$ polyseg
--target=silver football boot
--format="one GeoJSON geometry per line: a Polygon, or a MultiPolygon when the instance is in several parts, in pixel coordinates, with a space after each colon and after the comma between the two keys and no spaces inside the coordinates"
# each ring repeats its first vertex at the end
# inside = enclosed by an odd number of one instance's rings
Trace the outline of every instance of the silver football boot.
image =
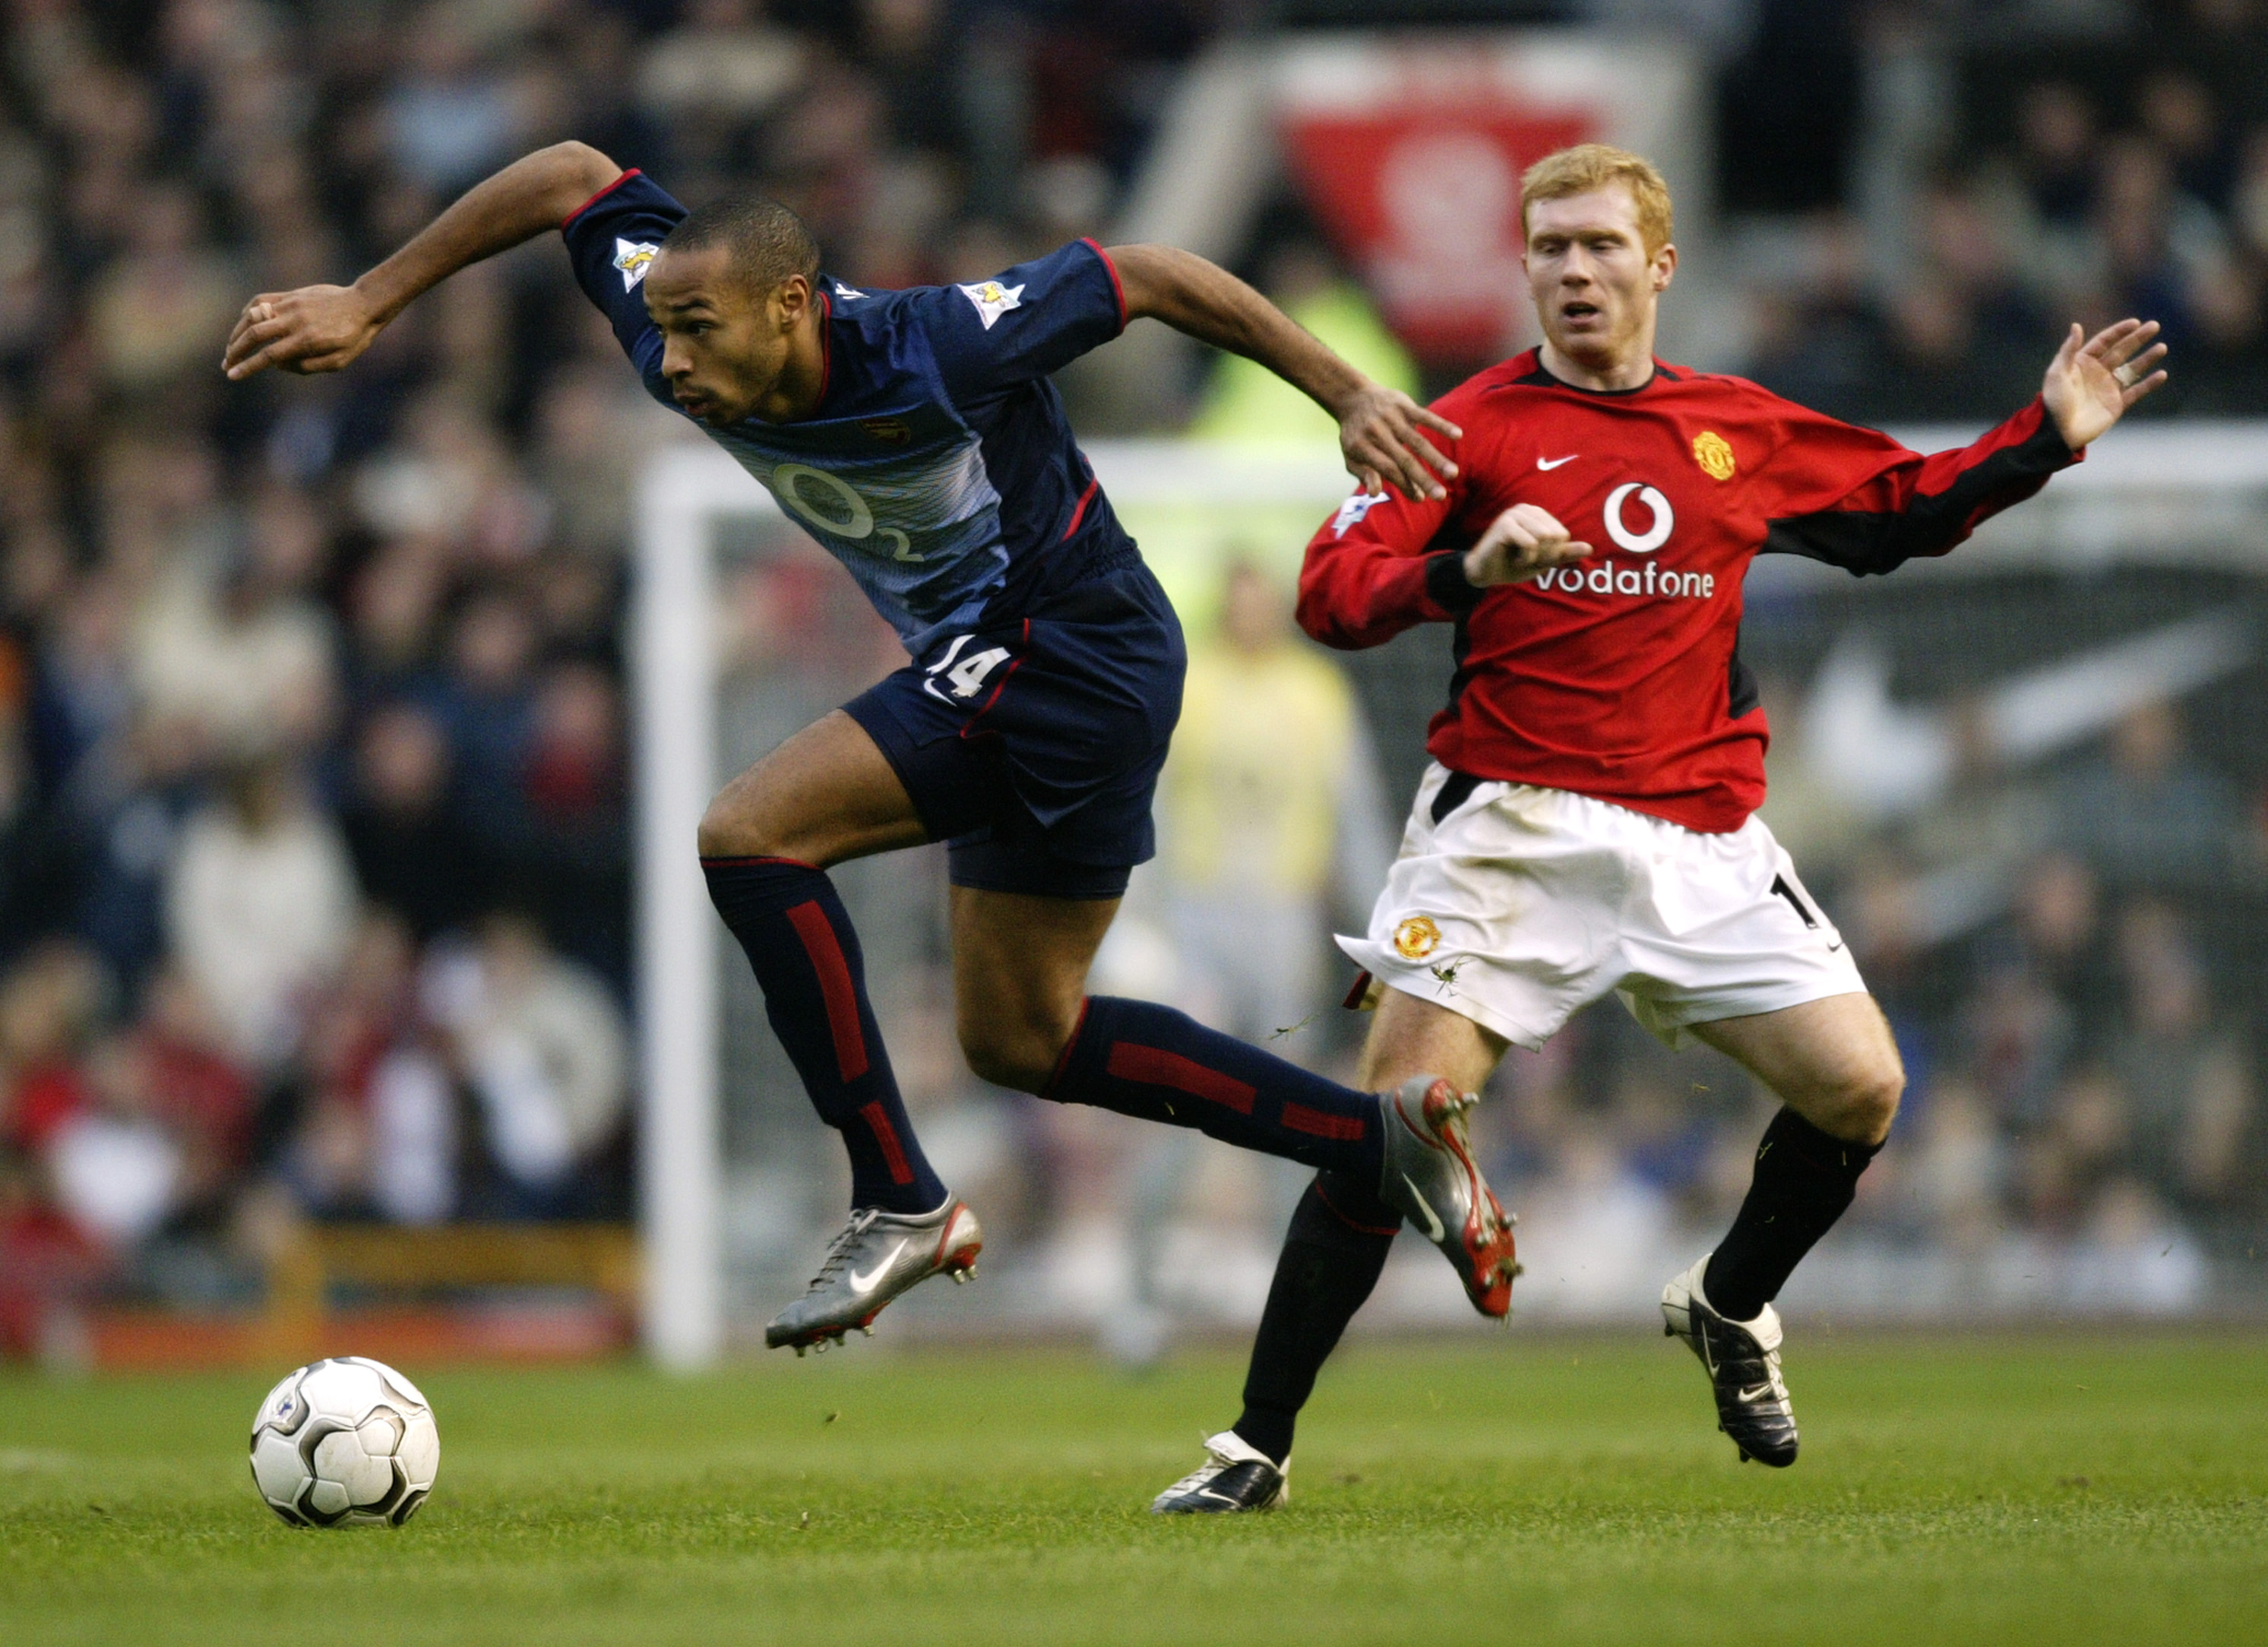
{"type": "Polygon", "coordinates": [[[1771,1467],[1786,1467],[1796,1461],[1800,1435],[1781,1369],[1782,1327],[1775,1308],[1767,1303],[1755,1320],[1742,1323],[1725,1317],[1710,1304],[1702,1287],[1708,1260],[1707,1255],[1665,1285],[1661,1298],[1666,1335],[1683,1338],[1710,1375],[1721,1430],[1734,1443],[1743,1463],[1753,1459],[1771,1467]]]}
{"type": "Polygon", "coordinates": [[[1490,1189],[1472,1157],[1464,1117],[1477,1104],[1476,1095],[1459,1092],[1447,1079],[1420,1075],[1380,1098],[1385,1148],[1380,1194],[1447,1257],[1477,1311],[1494,1319],[1508,1317],[1513,1281],[1518,1274],[1513,1222],[1490,1189]]]}
{"type": "Polygon", "coordinates": [[[953,1196],[936,1212],[916,1216],[892,1214],[873,1207],[854,1210],[845,1229],[836,1238],[806,1294],[770,1320],[766,1328],[767,1348],[792,1346],[799,1357],[811,1347],[823,1351],[855,1327],[871,1335],[873,1320],[895,1298],[940,1271],[960,1283],[972,1278],[983,1239],[978,1219],[961,1200],[953,1196]]]}
{"type": "Polygon", "coordinates": [[[1288,1459],[1282,1467],[1231,1430],[1206,1439],[1206,1462],[1159,1494],[1150,1507],[1152,1514],[1230,1513],[1273,1511],[1288,1501],[1288,1459]]]}

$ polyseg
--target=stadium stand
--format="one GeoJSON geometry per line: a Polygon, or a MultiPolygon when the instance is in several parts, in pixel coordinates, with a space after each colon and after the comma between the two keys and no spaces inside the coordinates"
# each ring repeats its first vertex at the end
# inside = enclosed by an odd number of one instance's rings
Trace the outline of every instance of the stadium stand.
{"type": "MultiPolygon", "coordinates": [[[[622,630],[630,478],[669,420],[638,395],[554,248],[540,246],[467,273],[411,312],[350,375],[223,383],[221,342],[250,291],[352,276],[500,159],[571,135],[662,176],[686,200],[758,176],[813,223],[836,272],[878,286],[973,277],[1116,218],[1192,66],[1266,31],[1344,24],[1350,7],[1034,0],[504,0],[492,4],[18,0],[0,31],[0,1353],[86,1354],[85,1308],[294,1310],[365,1281],[423,1287],[556,1283],[621,1304],[620,1236],[561,1232],[629,1219],[630,914],[622,630]]],[[[1852,0],[1359,8],[1366,25],[1649,23],[1690,40],[1715,87],[1719,251],[1740,309],[1715,359],[1829,411],[1870,423],[1991,421],[2028,393],[2062,325],[2138,309],[2166,320],[2178,373],[2153,416],[2268,416],[2268,111],[2259,75],[2268,11],[2247,0],[1861,8],[1852,0]]],[[[2104,1257],[2069,1297],[2125,1252],[2191,1255],[2110,1292],[2140,1307],[2195,1307],[2268,1219],[2268,1107],[2260,1103],[2264,827],[2258,666],[2232,667],[2200,698],[2138,704],[2110,734],[2020,770],[1967,742],[1943,809],[1853,815],[1819,762],[1804,693],[1843,608],[1763,607],[1756,660],[1784,713],[1781,823],[1891,1004],[1918,1074],[1911,1117],[1867,1189],[1860,1232],[1995,1263],[2026,1242],[2104,1257]],[[2007,893],[1939,920],[1931,876],[1975,861],[1984,841],[2007,893]]],[[[1604,1011],[1506,1077],[1491,1141],[1506,1180],[1543,1203],[1720,1219],[1762,1101],[1737,1077],[1694,1085],[1604,1011]]],[[[951,1060],[936,937],[918,914],[873,920],[910,1099],[966,1116],[961,1155],[1003,1239],[1040,1249],[1111,1200],[1112,1138],[976,1089],[951,1060]]],[[[888,643],[786,551],[739,575],[727,618],[753,739],[795,691],[820,704],[880,672],[888,643]]],[[[2029,660],[1990,650],[2050,596],[2099,618],[2108,608],[2043,579],[1984,633],[1938,585],[1893,613],[1948,702],[2029,660]]],[[[1317,248],[1317,222],[1287,182],[1248,214],[1230,258],[1256,278],[1317,248]]],[[[1357,660],[1361,701],[1397,737],[1434,680],[1357,660]]],[[[2203,586],[2172,575],[2120,592],[2138,621],[2189,613],[2203,586]]],[[[2257,573],[2207,591],[2265,620],[2257,573]]],[[[1390,814],[1410,781],[1380,734],[1390,814]]],[[[1194,378],[1170,401],[1182,418],[1207,403],[1194,378]]]]}

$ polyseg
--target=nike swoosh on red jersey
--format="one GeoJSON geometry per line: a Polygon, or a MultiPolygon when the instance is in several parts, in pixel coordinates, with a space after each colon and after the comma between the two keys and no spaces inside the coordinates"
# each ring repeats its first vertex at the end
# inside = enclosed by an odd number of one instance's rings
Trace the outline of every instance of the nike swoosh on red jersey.
{"type": "Polygon", "coordinates": [[[1536,461],[1537,467],[1540,470],[1550,471],[1574,460],[1579,454],[1571,454],[1566,457],[1547,460],[1539,455],[1536,461]]]}

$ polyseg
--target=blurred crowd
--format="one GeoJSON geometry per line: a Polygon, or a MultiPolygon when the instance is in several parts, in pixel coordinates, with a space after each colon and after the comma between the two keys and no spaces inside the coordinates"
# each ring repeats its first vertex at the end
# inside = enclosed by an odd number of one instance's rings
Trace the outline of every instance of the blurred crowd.
{"type": "Polygon", "coordinates": [[[1784,208],[1750,243],[1743,283],[1761,297],[1747,365],[1765,384],[1821,409],[1871,423],[1970,420],[2014,406],[2036,392],[2043,362],[2073,319],[2092,328],[2130,313],[2159,319],[2180,366],[2176,386],[2150,413],[2256,416],[2268,410],[2268,10],[2250,0],[2161,0],[2161,4],[2026,8],[1881,7],[1866,25],[1855,5],[1764,5],[1779,36],[1764,40],[1731,84],[1751,100],[1765,92],[1758,76],[1787,76],[1845,96],[1814,107],[1808,128],[1791,133],[1730,110],[1729,204],[1784,208]],[[1783,174],[1758,163],[1758,145],[1796,137],[1813,159],[1783,174]]]}
{"type": "MultiPolygon", "coordinates": [[[[21,1341],[40,1296],[90,1283],[192,1298],[230,1296],[295,1219],[626,1217],[630,925],[622,614],[631,477],[670,420],[644,400],[554,247],[540,244],[465,273],[411,310],[344,376],[222,380],[222,342],[252,292],[353,277],[492,167],[543,142],[578,136],[692,200],[757,179],[812,221],[834,269],[880,286],[977,276],[1108,221],[1189,57],[1253,11],[1222,0],[7,0],[0,68],[0,1342],[21,1341]]],[[[1897,233],[1865,211],[1853,162],[1804,199],[1729,188],[1770,250],[1752,364],[1769,382],[1829,409],[1875,418],[1977,415],[2021,399],[2063,319],[2138,309],[2166,320],[2198,408],[2257,411],[2268,162],[2257,6],[2184,0],[2070,46],[1969,50],[1897,233]]],[[[1943,1169],[1943,1217],[2069,1229],[2111,1217],[2234,1217],[2258,1179],[2248,1023],[2231,1018],[2198,910],[2212,885],[2132,879],[2117,757],[2005,913],[1957,939],[1959,989],[1908,982],[1894,919],[1869,913],[1861,941],[1933,1073],[1911,1127],[1943,1169]]],[[[1162,890],[1113,963],[1256,1035],[1300,1032],[1315,1061],[1344,1060],[1353,1032],[1322,1012],[1335,972],[1294,964],[1262,996],[1207,946],[1207,922],[1274,923],[1276,950],[1330,960],[1314,931],[1360,897],[1336,860],[1382,862],[1399,795],[1380,796],[1364,716],[1245,586],[1193,684],[1189,760],[1170,784],[1162,890]],[[1263,701],[1312,728],[1303,768],[1237,717],[1263,701]]],[[[1700,1105],[1594,1014],[1550,1058],[1510,1075],[1506,1168],[1572,1183],[1594,1168],[1721,1201],[1753,1121],[1753,1094],[1700,1105]]],[[[831,568],[793,553],[729,598],[756,752],[893,662],[887,635],[837,608],[831,568]]],[[[1244,262],[1381,376],[1410,369],[1298,212],[1278,203],[1244,262]]],[[[936,946],[918,942],[898,989],[909,1085],[958,1094],[936,946]]],[[[1718,67],[1729,94],[1774,67],[1807,8],[1764,0],[1718,67]]],[[[2176,786],[2205,836],[2249,839],[2242,807],[2202,777],[2176,786]]],[[[1228,379],[1209,402],[1218,432],[1277,417],[1268,385],[1228,379]]],[[[1796,153],[1727,116],[1728,163],[1753,184],[1796,153]]],[[[1895,901],[1852,860],[1846,896],[1872,913],[1895,901]]],[[[1000,1136],[1078,1156],[1027,1115],[1000,1136]]],[[[1076,1176],[1027,1185],[1034,1226],[1076,1176]]],[[[1792,107],[1836,78],[1779,75],[1792,107]]],[[[1857,40],[1850,7],[1819,38],[1857,40]]]]}
{"type": "Polygon", "coordinates": [[[938,0],[447,0],[420,5],[284,0],[11,0],[0,34],[0,1342],[24,1341],[41,1296],[91,1283],[195,1298],[240,1290],[296,1219],[627,1217],[629,901],[621,616],[631,474],[662,425],[551,246],[469,270],[411,311],[345,376],[225,383],[217,364],[235,314],[252,292],[353,278],[491,168],[570,135],[659,174],[688,200],[755,176],[807,216],[838,267],[884,283],[995,270],[1027,246],[1092,229],[1136,159],[1178,61],[1211,26],[1203,5],[962,5],[938,0]]]}

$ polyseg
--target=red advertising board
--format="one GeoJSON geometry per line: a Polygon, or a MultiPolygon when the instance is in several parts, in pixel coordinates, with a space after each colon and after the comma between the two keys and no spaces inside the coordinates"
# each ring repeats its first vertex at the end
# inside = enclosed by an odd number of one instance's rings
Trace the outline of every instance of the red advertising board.
{"type": "Polygon", "coordinates": [[[1583,110],[1523,108],[1504,87],[1468,84],[1455,98],[1441,99],[1439,88],[1412,80],[1406,95],[1381,99],[1374,93],[1359,111],[1295,107],[1285,112],[1282,125],[1285,158],[1312,210],[1344,254],[1366,280],[1393,328],[1418,357],[1436,364],[1458,364],[1498,357],[1530,329],[1530,309],[1520,266],[1519,179],[1528,164],[1558,148],[1594,138],[1601,122],[1583,110]]]}

